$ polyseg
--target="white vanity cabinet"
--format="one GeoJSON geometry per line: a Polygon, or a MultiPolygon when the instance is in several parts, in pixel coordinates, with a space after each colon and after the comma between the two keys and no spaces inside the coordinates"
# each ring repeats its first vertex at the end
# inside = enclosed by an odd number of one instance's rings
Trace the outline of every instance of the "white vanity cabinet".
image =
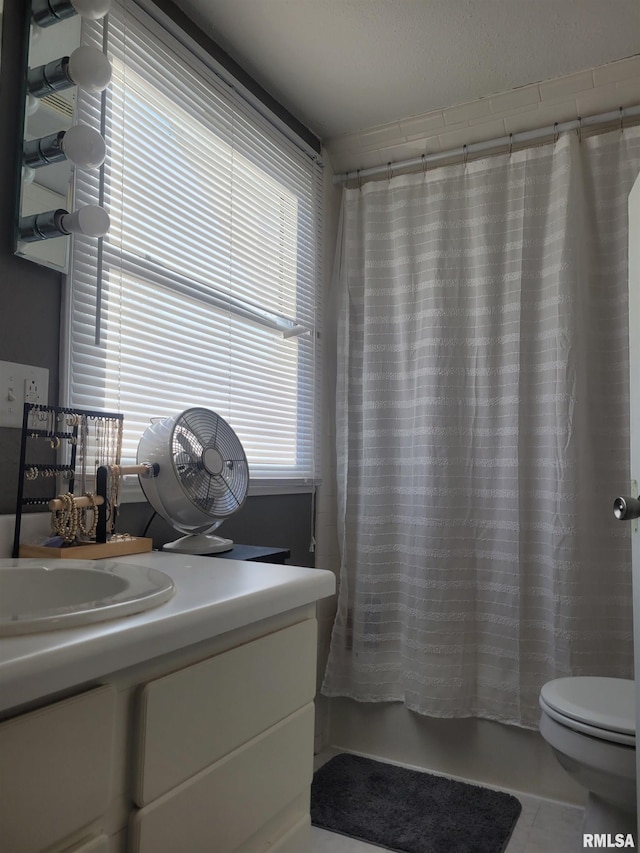
{"type": "Polygon", "coordinates": [[[105,685],[35,711],[0,722],[0,850],[4,853],[40,853],[58,844],[61,851],[67,847],[64,840],[103,816],[109,808],[113,770],[113,740],[115,720],[115,690],[105,685]]]}
{"type": "Polygon", "coordinates": [[[0,853],[156,853],[303,853],[308,848],[310,783],[312,778],[316,644],[315,608],[309,605],[112,674],[103,685],[0,722],[0,853]]]}
{"type": "Polygon", "coordinates": [[[304,853],[309,847],[309,802],[313,757],[314,694],[316,685],[316,601],[335,592],[335,578],[329,571],[155,552],[130,556],[127,562],[164,571],[175,580],[175,597],[151,611],[99,624],[38,634],[0,638],[0,853],[304,853]]]}
{"type": "MultiPolygon", "coordinates": [[[[238,646],[142,686],[138,699],[136,728],[138,733],[134,797],[140,808],[131,815],[129,849],[134,853],[226,852],[287,849],[286,836],[294,831],[298,845],[308,821],[308,795],[312,774],[316,639],[316,619],[308,619],[238,646]]],[[[296,847],[296,853],[303,851],[304,845],[296,847]]]]}

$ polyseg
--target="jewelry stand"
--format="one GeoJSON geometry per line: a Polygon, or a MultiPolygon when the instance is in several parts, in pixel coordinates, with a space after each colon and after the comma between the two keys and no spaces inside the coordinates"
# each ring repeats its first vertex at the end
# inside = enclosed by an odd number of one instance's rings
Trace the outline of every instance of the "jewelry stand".
{"type": "Polygon", "coordinates": [[[50,559],[100,559],[152,551],[152,539],[117,534],[115,528],[118,505],[119,475],[130,471],[120,467],[123,414],[24,403],[13,551],[12,557],[46,557],[50,559]],[[21,544],[20,537],[23,509],[29,506],[48,506],[54,519],[60,514],[66,518],[69,525],[65,530],[71,540],[60,546],[21,544]],[[48,452],[47,443],[57,457],[55,465],[26,459],[41,456],[37,451],[43,447],[48,452]],[[38,485],[41,479],[57,486],[58,496],[44,495],[38,485]],[[88,507],[93,514],[91,529],[87,530],[78,520],[88,507]],[[118,477],[108,493],[110,471],[117,471],[118,477]],[[86,541],[75,542],[75,533],[78,529],[86,536],[86,541]],[[95,466],[94,472],[87,471],[90,452],[95,466]],[[75,486],[80,480],[80,494],[75,495],[75,486]],[[75,519],[72,530],[70,518],[75,519]],[[64,481],[64,493],[60,487],[64,481]]]}

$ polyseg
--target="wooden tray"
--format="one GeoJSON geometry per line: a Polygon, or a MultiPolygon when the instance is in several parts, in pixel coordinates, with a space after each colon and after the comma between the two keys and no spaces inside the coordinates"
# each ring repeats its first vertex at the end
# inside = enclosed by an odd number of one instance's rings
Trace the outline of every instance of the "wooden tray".
{"type": "Polygon", "coordinates": [[[104,543],[91,543],[60,548],[23,544],[19,547],[19,557],[23,558],[74,559],[92,560],[112,558],[127,555],[152,551],[154,541],[150,538],[133,537],[124,539],[118,539],[104,543]]]}

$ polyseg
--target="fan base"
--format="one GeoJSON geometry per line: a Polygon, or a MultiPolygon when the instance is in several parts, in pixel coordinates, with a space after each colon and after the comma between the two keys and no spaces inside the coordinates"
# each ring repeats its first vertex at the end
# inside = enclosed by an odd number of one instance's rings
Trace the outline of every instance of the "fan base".
{"type": "Polygon", "coordinates": [[[194,555],[208,555],[225,552],[231,550],[233,546],[233,540],[214,535],[202,534],[190,534],[182,537],[172,542],[167,543],[163,545],[163,550],[194,555]]]}

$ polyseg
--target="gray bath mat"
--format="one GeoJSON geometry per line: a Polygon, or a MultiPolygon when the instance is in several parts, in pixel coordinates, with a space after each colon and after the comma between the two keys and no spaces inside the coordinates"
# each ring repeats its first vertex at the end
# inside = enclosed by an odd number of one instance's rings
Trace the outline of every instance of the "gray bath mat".
{"type": "Polygon", "coordinates": [[[503,853],[521,811],[521,802],[509,794],[348,754],[342,754],[333,758],[315,773],[311,793],[311,820],[313,825],[365,841],[399,853],[503,853]]]}

